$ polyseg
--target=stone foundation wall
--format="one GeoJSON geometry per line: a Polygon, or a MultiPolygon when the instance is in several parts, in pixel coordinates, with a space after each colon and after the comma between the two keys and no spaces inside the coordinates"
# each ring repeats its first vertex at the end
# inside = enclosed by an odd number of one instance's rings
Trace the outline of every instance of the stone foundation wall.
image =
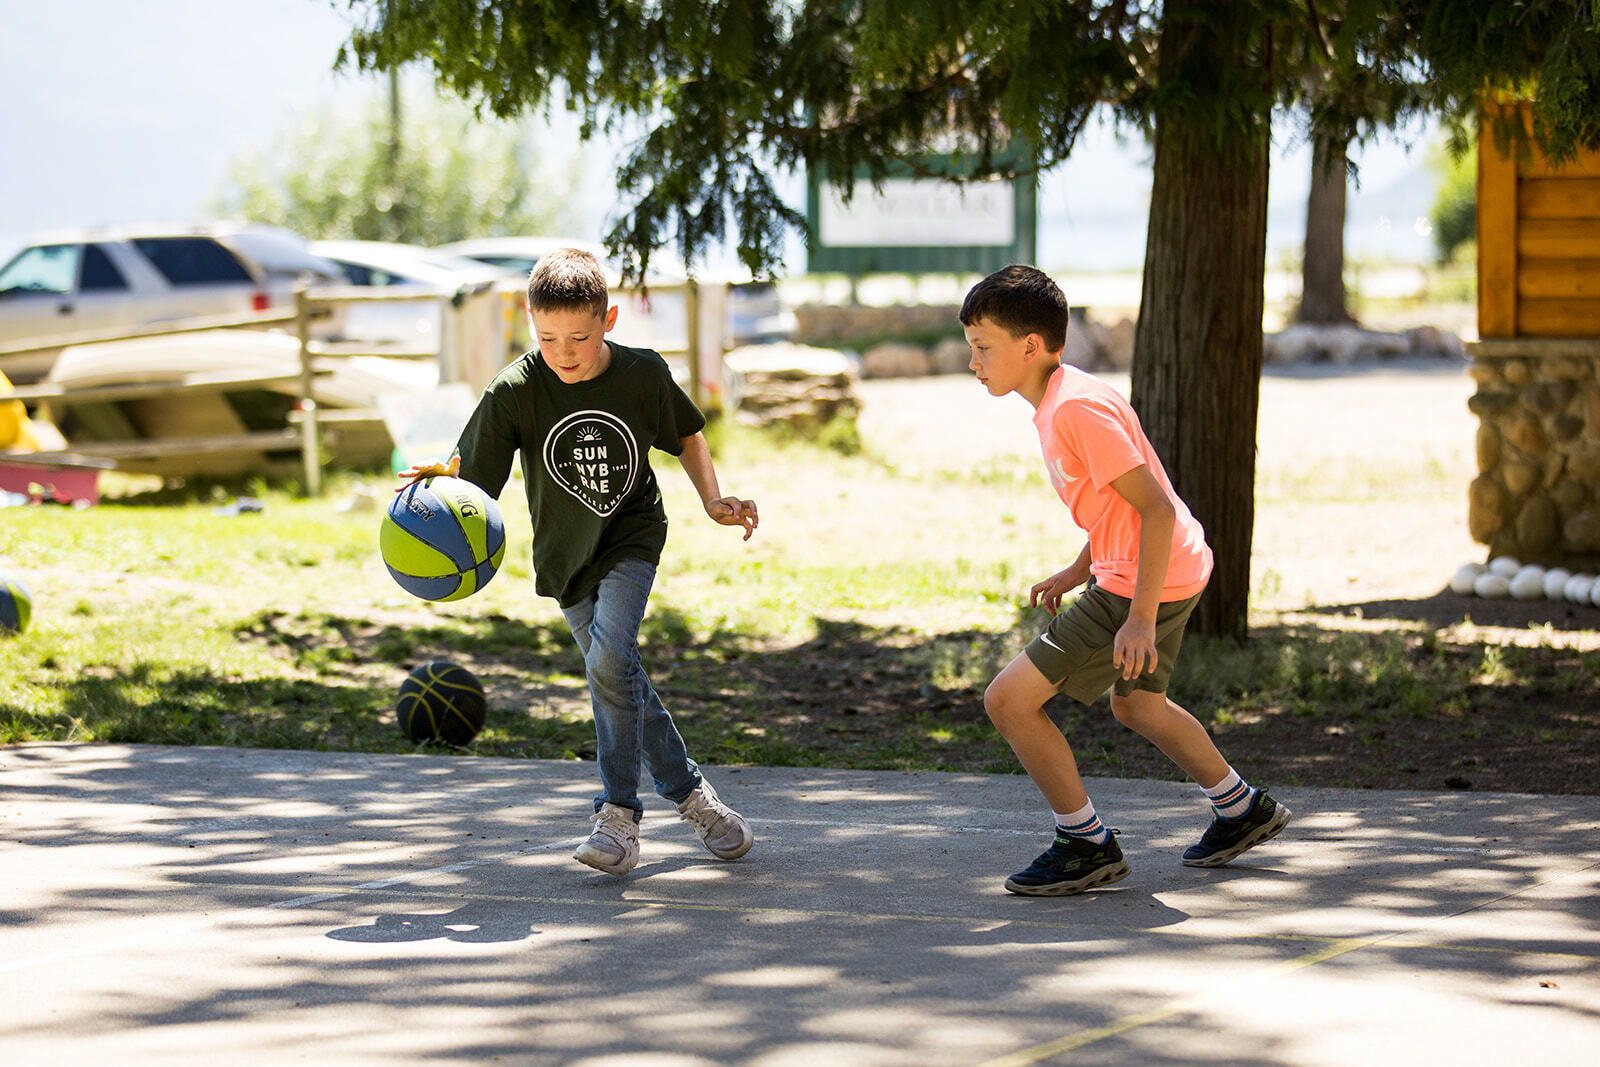
{"type": "Polygon", "coordinates": [[[1478,386],[1468,405],[1479,420],[1476,443],[1478,473],[1469,490],[1469,534],[1489,548],[1489,556],[1513,556],[1523,562],[1591,570],[1600,569],[1600,339],[1510,339],[1482,341],[1468,346],[1471,376],[1478,386]]]}

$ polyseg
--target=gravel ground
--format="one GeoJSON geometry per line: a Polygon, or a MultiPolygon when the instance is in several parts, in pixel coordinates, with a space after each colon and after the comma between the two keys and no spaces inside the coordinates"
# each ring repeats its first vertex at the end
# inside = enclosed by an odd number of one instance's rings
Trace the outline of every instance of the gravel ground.
{"type": "MultiPolygon", "coordinates": [[[[1262,378],[1258,429],[1258,489],[1252,580],[1258,608],[1284,610],[1432,597],[1443,590],[1451,573],[1464,561],[1484,559],[1485,550],[1467,535],[1467,487],[1475,472],[1474,441],[1476,421],[1465,405],[1474,388],[1463,363],[1432,360],[1334,368],[1325,366],[1274,368],[1262,378]]],[[[982,457],[1002,454],[1038,456],[1028,405],[1018,397],[991,398],[970,376],[860,382],[863,411],[858,425],[869,447],[899,463],[960,470],[982,457]]],[[[1127,395],[1127,374],[1104,376],[1127,395]]]]}

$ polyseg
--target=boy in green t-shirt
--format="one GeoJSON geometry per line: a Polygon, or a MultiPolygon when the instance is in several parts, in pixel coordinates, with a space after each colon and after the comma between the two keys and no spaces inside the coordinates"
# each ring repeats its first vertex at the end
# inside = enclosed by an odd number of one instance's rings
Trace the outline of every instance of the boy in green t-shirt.
{"type": "Polygon", "coordinates": [[[755,502],[722,495],[703,431],[705,418],[677,385],[660,354],[605,341],[617,318],[601,264],[590,253],[566,248],[543,256],[530,274],[527,313],[537,347],[503,369],[485,389],[447,465],[428,461],[400,473],[405,481],[440,474],[458,475],[498,497],[519,449],[532,522],[532,551],[537,593],[557,599],[584,657],[596,726],[601,792],[594,801],[593,831],[573,857],[610,875],[624,875],[638,862],[638,826],[644,810],[637,796],[641,761],[649,769],[657,793],[671,801],[714,857],[733,861],[749,851],[754,836],[746,820],[722,802],[703,777],[641,665],[637,637],[666,537],[666,515],[647,453],[653,446],[678,457],[713,522],[743,528],[747,541],[759,523],[755,502]]]}

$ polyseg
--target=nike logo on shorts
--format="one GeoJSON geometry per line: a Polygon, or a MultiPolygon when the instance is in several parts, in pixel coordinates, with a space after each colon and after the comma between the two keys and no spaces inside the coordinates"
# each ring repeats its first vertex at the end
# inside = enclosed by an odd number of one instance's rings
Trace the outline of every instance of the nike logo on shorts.
{"type": "Polygon", "coordinates": [[[1040,633],[1040,640],[1051,647],[1056,649],[1064,654],[1066,650],[1050,638],[1048,632],[1040,633]]]}

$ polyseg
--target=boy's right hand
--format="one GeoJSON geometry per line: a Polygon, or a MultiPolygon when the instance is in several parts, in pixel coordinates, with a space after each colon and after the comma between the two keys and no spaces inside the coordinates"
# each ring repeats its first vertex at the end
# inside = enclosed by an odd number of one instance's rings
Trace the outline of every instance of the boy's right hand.
{"type": "Polygon", "coordinates": [[[755,502],[734,497],[723,497],[705,503],[705,509],[709,517],[719,524],[742,526],[745,531],[743,540],[748,541],[759,524],[759,518],[755,502]]]}
{"type": "Polygon", "coordinates": [[[446,476],[455,478],[459,469],[460,456],[456,454],[446,463],[433,458],[418,463],[397,474],[402,483],[396,487],[395,492],[399,493],[408,486],[423,478],[446,476]]]}
{"type": "Polygon", "coordinates": [[[1075,564],[1032,586],[1030,590],[1030,606],[1043,605],[1052,616],[1058,614],[1060,602],[1067,593],[1083,583],[1086,579],[1078,575],[1079,568],[1075,564]]]}

